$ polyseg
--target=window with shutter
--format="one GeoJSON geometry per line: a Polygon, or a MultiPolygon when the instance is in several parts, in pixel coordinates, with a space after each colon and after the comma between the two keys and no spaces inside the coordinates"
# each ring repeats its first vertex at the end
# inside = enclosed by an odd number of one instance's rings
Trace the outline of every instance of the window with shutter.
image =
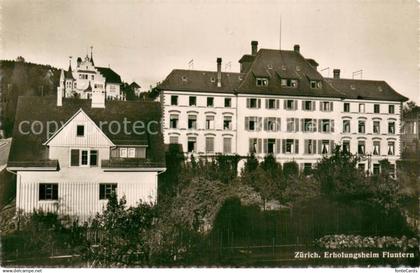
{"type": "Polygon", "coordinates": [[[282,139],[282,153],[285,154],[286,152],[286,139],[282,139]]]}
{"type": "Polygon", "coordinates": [[[79,166],[79,150],[75,149],[72,149],[71,152],[71,166],[79,166]]]}
{"type": "Polygon", "coordinates": [[[232,139],[230,138],[224,138],[223,141],[223,152],[226,153],[231,153],[232,151],[231,152],[231,147],[232,139]]]}
{"type": "Polygon", "coordinates": [[[281,131],[281,118],[277,118],[276,121],[276,127],[277,131],[281,131]]]}
{"type": "Polygon", "coordinates": [[[98,164],[98,151],[96,150],[91,150],[90,153],[90,166],[97,166],[98,164]]]}
{"type": "Polygon", "coordinates": [[[214,151],[214,137],[206,137],[206,153],[213,153],[214,151]]]}
{"type": "Polygon", "coordinates": [[[262,139],[258,139],[257,142],[257,152],[259,155],[262,151],[262,139]]]}
{"type": "Polygon", "coordinates": [[[245,130],[247,130],[248,132],[249,128],[249,117],[245,117],[245,130]]]}
{"type": "Polygon", "coordinates": [[[295,152],[294,150],[295,154],[299,154],[299,140],[297,139],[295,139],[295,144],[294,142],[295,148],[295,152]]]}
{"type": "Polygon", "coordinates": [[[297,118],[295,118],[295,131],[298,132],[299,130],[299,119],[297,118]]]}
{"type": "Polygon", "coordinates": [[[266,154],[268,153],[268,139],[263,139],[263,153],[266,154]]]}
{"type": "Polygon", "coordinates": [[[253,138],[250,138],[249,141],[249,153],[257,153],[257,139],[253,138]]]}
{"type": "Polygon", "coordinates": [[[281,139],[276,139],[276,153],[279,154],[281,153],[281,139]]]}
{"type": "Polygon", "coordinates": [[[257,131],[261,131],[262,127],[262,117],[258,117],[257,122],[257,131]]]}

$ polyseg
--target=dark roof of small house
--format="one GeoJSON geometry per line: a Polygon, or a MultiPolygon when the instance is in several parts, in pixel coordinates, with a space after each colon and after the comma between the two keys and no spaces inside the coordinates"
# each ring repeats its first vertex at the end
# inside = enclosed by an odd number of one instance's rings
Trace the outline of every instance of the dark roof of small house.
{"type": "Polygon", "coordinates": [[[325,79],[336,89],[345,94],[345,97],[349,99],[381,100],[382,101],[406,101],[409,99],[400,94],[396,91],[384,81],[374,80],[343,79],[329,78],[325,79]]]}
{"type": "Polygon", "coordinates": [[[247,62],[251,62],[254,61],[255,57],[254,55],[244,54],[246,55],[243,55],[239,61],[239,63],[247,62]]]}
{"type": "MultiPolygon", "coordinates": [[[[91,100],[77,99],[63,99],[63,106],[59,107],[56,104],[56,97],[21,96],[18,100],[12,143],[9,158],[9,163],[13,165],[20,164],[24,164],[35,166],[39,165],[39,162],[46,162],[49,160],[48,155],[48,147],[44,144],[48,139],[46,130],[39,134],[30,134],[26,135],[19,131],[19,125],[22,121],[26,121],[30,124],[36,121],[40,121],[46,129],[47,122],[56,122],[60,124],[67,122],[76,113],[81,109],[100,127],[100,124],[106,124],[101,128],[105,135],[116,145],[148,145],[146,160],[147,164],[159,165],[164,166],[165,162],[163,139],[159,124],[161,117],[161,109],[159,103],[155,102],[137,101],[125,101],[113,100],[105,102],[105,108],[91,108],[91,100]],[[153,132],[157,132],[157,134],[145,133],[141,135],[133,133],[132,127],[135,121],[141,121],[146,125],[150,122],[153,132]],[[117,121],[123,129],[124,120],[126,120],[127,130],[130,134],[126,134],[124,130],[120,130],[119,134],[112,134],[117,129],[108,127],[111,121],[117,121]]],[[[50,132],[50,136],[60,128],[49,127],[57,130],[50,132]]]]}
{"type": "Polygon", "coordinates": [[[116,83],[120,84],[121,83],[121,79],[120,75],[119,75],[114,71],[110,68],[102,67],[95,67],[105,78],[107,83],[116,83]]]}
{"type": "Polygon", "coordinates": [[[169,74],[166,78],[158,87],[159,90],[190,91],[201,92],[224,93],[233,93],[240,83],[243,78],[244,74],[242,73],[222,72],[221,87],[217,87],[217,72],[213,71],[184,70],[176,69],[169,74]]]}
{"type": "Polygon", "coordinates": [[[238,88],[238,93],[253,94],[281,95],[294,96],[327,97],[332,97],[343,98],[343,94],[333,88],[327,83],[319,72],[298,52],[285,50],[260,49],[257,53],[253,62],[243,81],[238,88]],[[281,86],[281,79],[298,79],[298,86],[295,88],[285,87],[281,86]],[[268,78],[268,86],[256,86],[256,77],[268,78]],[[322,81],[322,87],[316,89],[310,88],[310,80],[322,81]]]}
{"type": "Polygon", "coordinates": [[[139,86],[136,82],[133,81],[130,85],[130,87],[136,88],[140,88],[140,84],[139,86]]]}

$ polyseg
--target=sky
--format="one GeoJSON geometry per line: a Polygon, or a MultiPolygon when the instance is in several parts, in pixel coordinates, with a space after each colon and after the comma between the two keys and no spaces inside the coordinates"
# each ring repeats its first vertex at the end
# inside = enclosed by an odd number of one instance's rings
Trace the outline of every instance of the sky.
{"type": "Polygon", "coordinates": [[[95,65],[112,67],[127,82],[136,81],[144,90],[164,79],[172,69],[187,69],[189,60],[193,60],[193,68],[199,70],[216,70],[216,57],[223,57],[222,69],[226,71],[239,72],[239,60],[243,54],[249,54],[251,50],[250,40],[258,40],[259,48],[292,49],[294,44],[299,44],[302,56],[317,60],[324,76],[332,76],[333,68],[340,68],[342,78],[352,78],[352,72],[363,69],[363,79],[385,80],[397,91],[420,104],[420,93],[419,38],[418,34],[420,6],[415,0],[283,0],[279,1],[223,0],[153,0],[146,1],[124,0],[120,1],[102,0],[60,0],[36,1],[0,0],[0,59],[14,59],[20,55],[30,62],[48,64],[60,68],[67,68],[69,56],[73,56],[73,66],[78,56],[84,57],[92,45],[95,65]]]}

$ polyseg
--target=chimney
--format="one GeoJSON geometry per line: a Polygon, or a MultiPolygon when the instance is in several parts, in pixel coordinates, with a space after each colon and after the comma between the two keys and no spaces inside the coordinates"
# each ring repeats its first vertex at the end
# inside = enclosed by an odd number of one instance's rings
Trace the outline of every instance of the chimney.
{"type": "Polygon", "coordinates": [[[296,44],[295,46],[294,44],[294,51],[298,53],[300,53],[300,45],[296,44]]]}
{"type": "Polygon", "coordinates": [[[333,69],[333,78],[336,79],[340,79],[340,69],[333,69]]]}
{"type": "Polygon", "coordinates": [[[251,47],[252,51],[251,52],[252,56],[255,56],[257,54],[258,48],[258,41],[251,41],[251,47]]]}
{"type": "Polygon", "coordinates": [[[217,58],[217,87],[221,87],[221,77],[222,79],[221,70],[222,62],[222,58],[218,57],[220,58],[217,58]]]}

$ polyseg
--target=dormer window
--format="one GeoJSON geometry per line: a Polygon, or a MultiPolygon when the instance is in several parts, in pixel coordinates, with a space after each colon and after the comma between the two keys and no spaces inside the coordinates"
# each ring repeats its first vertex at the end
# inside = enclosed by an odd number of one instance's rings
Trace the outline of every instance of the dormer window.
{"type": "Polygon", "coordinates": [[[257,78],[256,81],[256,86],[268,86],[268,79],[266,78],[257,78]]]}
{"type": "Polygon", "coordinates": [[[310,83],[311,88],[316,89],[322,88],[322,83],[321,81],[317,81],[311,80],[310,83]]]}
{"type": "Polygon", "coordinates": [[[186,76],[182,76],[182,78],[181,78],[183,82],[186,82],[187,81],[187,77],[186,76]]]}
{"type": "Polygon", "coordinates": [[[281,79],[281,86],[284,87],[297,87],[298,83],[299,82],[295,79],[281,79]]]}
{"type": "Polygon", "coordinates": [[[210,79],[213,84],[215,82],[215,78],[214,77],[210,77],[212,78],[210,79]]]}
{"type": "Polygon", "coordinates": [[[83,137],[85,132],[85,128],[84,125],[77,125],[77,136],[79,137],[83,137]]]}

